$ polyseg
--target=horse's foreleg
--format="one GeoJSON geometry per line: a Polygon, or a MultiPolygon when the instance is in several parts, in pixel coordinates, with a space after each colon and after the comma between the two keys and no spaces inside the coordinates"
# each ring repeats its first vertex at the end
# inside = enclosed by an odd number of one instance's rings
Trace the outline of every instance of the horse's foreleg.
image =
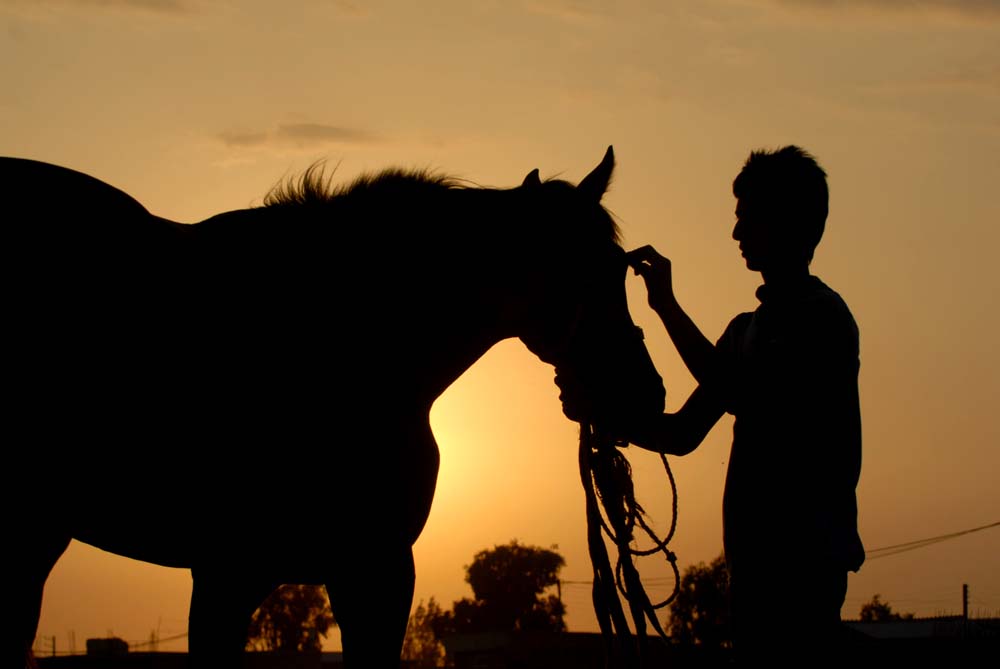
{"type": "Polygon", "coordinates": [[[33,662],[31,652],[41,611],[44,585],[52,568],[70,543],[69,535],[49,531],[45,528],[24,526],[16,522],[14,528],[9,528],[5,537],[11,549],[7,555],[13,564],[9,564],[8,571],[14,576],[9,582],[9,609],[15,613],[15,620],[5,627],[0,655],[0,667],[19,667],[32,666],[33,662]]]}
{"type": "Polygon", "coordinates": [[[273,583],[250,579],[218,569],[194,569],[192,573],[193,580],[191,604],[189,614],[189,652],[190,666],[195,669],[223,667],[232,668],[242,666],[249,624],[254,612],[261,603],[277,586],[273,583]]]}
{"type": "Polygon", "coordinates": [[[399,669],[400,657],[413,597],[415,574],[412,549],[407,547],[374,555],[365,555],[363,560],[351,561],[328,579],[326,585],[333,612],[341,631],[344,668],[399,669]]]}

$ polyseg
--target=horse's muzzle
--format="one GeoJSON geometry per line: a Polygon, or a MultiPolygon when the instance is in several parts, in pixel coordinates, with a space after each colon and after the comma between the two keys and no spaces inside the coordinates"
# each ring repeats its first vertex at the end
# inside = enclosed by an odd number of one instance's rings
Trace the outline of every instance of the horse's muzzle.
{"type": "Polygon", "coordinates": [[[650,364],[642,375],[625,378],[615,369],[610,369],[607,374],[595,374],[592,368],[586,376],[578,372],[572,367],[556,367],[555,383],[560,391],[559,397],[564,415],[575,422],[592,424],[609,433],[624,439],[639,426],[646,425],[663,412],[665,405],[665,392],[661,377],[655,372],[650,364]]]}

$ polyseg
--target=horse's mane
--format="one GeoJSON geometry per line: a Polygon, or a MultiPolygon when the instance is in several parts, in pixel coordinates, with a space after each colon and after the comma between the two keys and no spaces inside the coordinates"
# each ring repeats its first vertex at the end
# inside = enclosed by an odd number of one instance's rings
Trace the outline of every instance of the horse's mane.
{"type": "MultiPolygon", "coordinates": [[[[476,191],[496,193],[510,192],[518,189],[504,189],[481,186],[470,181],[424,169],[391,168],[362,174],[346,184],[335,184],[331,175],[326,175],[326,163],[318,160],[299,175],[287,178],[275,185],[263,198],[263,207],[268,208],[278,208],[291,206],[326,205],[337,201],[372,195],[390,202],[405,198],[426,197],[445,191],[476,191]]],[[[542,181],[544,188],[537,191],[547,193],[560,192],[569,197],[577,188],[567,181],[553,178],[542,181]]],[[[606,237],[616,243],[621,243],[621,229],[603,205],[598,205],[607,215],[606,237]]]]}
{"type": "Polygon", "coordinates": [[[277,184],[264,196],[263,203],[265,207],[296,205],[323,204],[344,196],[361,194],[377,190],[380,194],[391,195],[393,191],[402,192],[412,192],[415,188],[428,190],[472,188],[469,184],[449,175],[439,174],[427,169],[388,168],[374,173],[365,173],[346,184],[335,184],[331,175],[327,176],[325,162],[321,161],[313,164],[300,175],[290,177],[277,184]]]}

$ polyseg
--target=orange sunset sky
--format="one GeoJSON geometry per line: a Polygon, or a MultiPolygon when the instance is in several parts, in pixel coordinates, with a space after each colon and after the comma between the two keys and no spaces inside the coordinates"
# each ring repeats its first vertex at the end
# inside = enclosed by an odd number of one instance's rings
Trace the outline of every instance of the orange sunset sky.
{"type": "MultiPolygon", "coordinates": [[[[1000,395],[997,257],[1000,241],[1000,6],[997,0],[629,0],[506,0],[405,2],[400,0],[0,0],[0,154],[49,161],[89,173],[130,193],[156,214],[188,223],[258,203],[272,184],[322,158],[337,166],[338,180],[388,166],[429,167],[489,186],[516,186],[531,169],[577,182],[613,144],[619,163],[606,203],[623,228],[626,249],[650,243],[673,260],[677,295],[707,336],[715,340],[734,313],[753,309],[759,276],[746,270],[731,234],[734,217],[730,184],[750,149],[796,143],[814,153],[830,175],[831,215],[812,270],[844,296],[860,325],[864,462],[859,491],[861,535],[870,550],[1000,522],[1000,431],[993,404],[1000,395]]],[[[514,340],[496,346],[440,398],[431,414],[443,461],[428,528],[418,542],[415,604],[432,596],[444,606],[470,593],[463,573],[476,551],[513,540],[557,549],[566,559],[563,594],[572,631],[597,631],[589,600],[584,501],[576,465],[577,427],[562,415],[551,370],[514,340]]],[[[83,650],[86,638],[113,634],[132,641],[179,636],[161,650],[185,650],[189,573],[132,562],[74,542],[55,568],[46,589],[39,634],[65,650],[83,650]]],[[[868,562],[851,578],[843,616],[852,617],[877,592],[899,611],[927,615],[961,612],[961,584],[969,584],[971,614],[1000,616],[1000,528],[994,528],[868,562]]],[[[679,486],[679,523],[672,545],[682,567],[715,558],[721,552],[721,496],[733,423],[725,417],[695,454],[670,460],[679,486]]],[[[646,302],[640,281],[627,278],[631,309],[666,383],[669,409],[677,409],[694,385],[646,302]]],[[[670,500],[659,460],[631,449],[639,497],[659,530],[669,527],[670,500]]],[[[672,585],[664,563],[639,564],[652,595],[667,595],[672,585]]],[[[315,531],[333,531],[329,517],[319,514],[315,531]]],[[[807,554],[778,554],[776,561],[809,560],[807,554]]],[[[372,477],[378,477],[378,451],[372,446],[372,477]]],[[[30,480],[44,487],[44,470],[30,480]]]]}

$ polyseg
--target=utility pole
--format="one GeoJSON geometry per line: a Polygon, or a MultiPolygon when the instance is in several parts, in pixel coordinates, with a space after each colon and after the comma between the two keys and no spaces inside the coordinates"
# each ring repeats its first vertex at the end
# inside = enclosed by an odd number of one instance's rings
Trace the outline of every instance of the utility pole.
{"type": "Polygon", "coordinates": [[[968,584],[963,584],[962,589],[963,611],[962,616],[963,620],[962,625],[962,634],[963,638],[968,638],[968,629],[969,625],[968,620],[968,584]]]}

